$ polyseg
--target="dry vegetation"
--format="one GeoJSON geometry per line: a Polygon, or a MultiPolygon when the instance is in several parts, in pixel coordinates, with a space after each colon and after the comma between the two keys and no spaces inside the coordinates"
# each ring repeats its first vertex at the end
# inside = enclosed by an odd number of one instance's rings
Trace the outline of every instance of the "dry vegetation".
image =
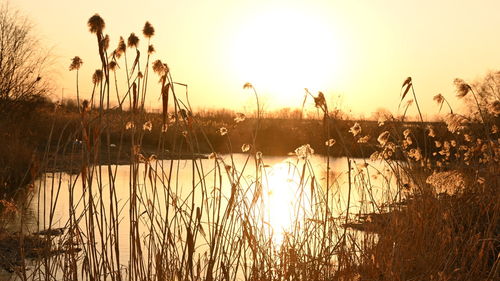
{"type": "MultiPolygon", "coordinates": [[[[49,122],[36,134],[45,141],[45,145],[36,144],[39,157],[28,163],[18,163],[32,176],[25,181],[12,182],[5,180],[12,172],[7,168],[1,169],[3,186],[27,184],[28,196],[22,196],[17,200],[1,200],[2,212],[11,214],[21,226],[16,233],[4,232],[0,244],[13,237],[20,243],[12,243],[15,259],[4,259],[1,265],[12,272],[11,278],[29,280],[499,280],[500,254],[499,142],[498,121],[500,103],[497,99],[485,106],[478,101],[472,86],[457,80],[458,94],[474,99],[480,115],[468,117],[452,113],[445,116],[446,123],[403,122],[404,116],[370,123],[337,120],[332,117],[324,96],[307,93],[323,116],[321,120],[296,120],[262,119],[259,110],[253,119],[240,114],[218,118],[197,115],[178,93],[185,88],[173,79],[166,63],[151,59],[154,49],[150,42],[154,34],[154,28],[146,22],[141,41],[133,33],[126,41],[121,38],[117,49],[110,51],[103,19],[94,14],[88,21],[89,30],[96,36],[101,64],[93,77],[94,91],[91,96],[77,96],[76,112],[63,107],[39,106],[49,122]],[[272,231],[262,210],[266,209],[263,189],[267,181],[265,154],[288,152],[296,147],[290,168],[298,175],[297,218],[280,243],[274,243],[272,231]],[[310,164],[314,149],[328,156],[345,156],[347,169],[339,172],[347,175],[347,189],[329,172],[317,175],[310,164]],[[144,102],[148,93],[147,81],[155,81],[160,80],[163,111],[155,116],[144,111],[144,102]],[[125,159],[128,167],[128,202],[119,201],[116,163],[125,159]],[[67,200],[69,217],[62,230],[54,229],[58,204],[67,200]],[[370,199],[376,187],[371,179],[376,176],[384,179],[387,196],[382,203],[370,199]],[[185,168],[174,155],[196,155],[210,152],[209,161],[192,157],[185,168]],[[176,178],[183,169],[191,169],[191,187],[180,186],[176,178]],[[118,92],[115,81],[119,75],[126,77],[127,92],[118,92]],[[76,173],[68,178],[64,174],[52,171],[65,167],[76,167],[76,173]],[[369,168],[377,162],[385,163],[385,169],[374,176],[369,168]],[[339,210],[339,190],[348,192],[344,210],[339,210]],[[139,43],[146,40],[145,63],[139,59],[139,43]],[[244,166],[233,162],[232,153],[244,153],[244,166]],[[367,200],[353,203],[350,196],[356,191],[367,200]],[[29,216],[34,216],[37,222],[35,228],[26,226],[29,216]],[[34,180],[37,168],[47,172],[38,180],[34,180]],[[38,255],[32,257],[33,247],[25,241],[35,241],[38,255]],[[62,188],[68,191],[68,198],[58,198],[62,188]],[[354,156],[370,157],[371,161],[353,160],[354,156]],[[360,204],[358,213],[350,212],[352,206],[360,204]],[[291,132],[296,136],[288,140],[282,136],[291,132]],[[112,108],[110,100],[118,101],[119,106],[112,108]],[[123,252],[122,243],[128,243],[128,252],[123,252]],[[121,241],[124,232],[129,241],[121,241]],[[34,204],[38,213],[31,214],[34,204]]],[[[403,85],[403,97],[411,92],[416,102],[417,98],[409,78],[403,85]]],[[[70,67],[77,76],[82,60],[75,56],[70,67]]],[[[249,93],[255,95],[258,109],[258,95],[251,83],[246,85],[249,93]]],[[[330,157],[325,157],[324,171],[331,171],[330,157]]],[[[22,147],[1,149],[22,154],[22,147]]],[[[439,104],[447,102],[441,97],[435,97],[439,104]]],[[[39,122],[39,118],[29,119],[25,122],[39,122]]]]}

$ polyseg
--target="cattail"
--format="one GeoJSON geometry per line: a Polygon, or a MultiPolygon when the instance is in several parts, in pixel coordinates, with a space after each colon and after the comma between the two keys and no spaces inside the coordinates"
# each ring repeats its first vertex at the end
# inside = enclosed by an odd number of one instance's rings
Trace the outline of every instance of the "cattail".
{"type": "Polygon", "coordinates": [[[95,85],[96,84],[101,82],[103,78],[103,74],[102,70],[98,69],[96,69],[92,77],[92,81],[95,85]]]}
{"type": "Polygon", "coordinates": [[[115,56],[118,58],[120,58],[122,54],[124,54],[126,51],[126,45],[123,37],[120,37],[117,49],[115,51],[115,56]]]}
{"type": "Polygon", "coordinates": [[[89,31],[92,33],[102,34],[102,32],[105,27],[105,23],[103,19],[97,13],[94,15],[89,19],[87,24],[89,28],[89,31]]]}
{"type": "Polygon", "coordinates": [[[154,53],[155,51],[155,49],[153,45],[149,45],[148,48],[148,52],[147,50],[148,55],[150,55],[154,53]]]}
{"type": "Polygon", "coordinates": [[[454,81],[454,83],[456,87],[457,93],[457,97],[462,98],[466,96],[469,92],[471,89],[470,85],[467,84],[463,79],[457,78],[454,81]]]}
{"type": "Polygon", "coordinates": [[[70,71],[75,70],[79,70],[83,62],[80,57],[76,56],[71,60],[71,63],[69,69],[70,71]]]}
{"type": "Polygon", "coordinates": [[[127,45],[130,48],[135,47],[137,48],[139,42],[139,38],[133,33],[132,32],[128,38],[127,45]]]}
{"type": "Polygon", "coordinates": [[[153,36],[155,31],[152,25],[147,21],[146,22],[143,29],[143,33],[146,38],[151,38],[153,36]]]}

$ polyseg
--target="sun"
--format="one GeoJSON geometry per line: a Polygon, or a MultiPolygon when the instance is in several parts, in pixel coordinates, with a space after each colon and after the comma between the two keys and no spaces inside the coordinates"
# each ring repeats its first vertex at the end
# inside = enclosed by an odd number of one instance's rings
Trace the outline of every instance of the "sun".
{"type": "Polygon", "coordinates": [[[286,106],[300,105],[304,92],[304,88],[324,91],[335,79],[343,64],[340,45],[336,41],[337,36],[331,22],[302,11],[292,10],[276,10],[257,14],[243,22],[231,42],[231,73],[238,79],[242,81],[249,81],[259,90],[270,97],[272,105],[277,107],[286,106]]]}

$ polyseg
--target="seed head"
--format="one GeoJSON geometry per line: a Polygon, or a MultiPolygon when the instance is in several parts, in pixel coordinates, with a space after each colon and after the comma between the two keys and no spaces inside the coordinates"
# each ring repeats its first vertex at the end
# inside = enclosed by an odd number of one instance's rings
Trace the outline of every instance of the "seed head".
{"type": "Polygon", "coordinates": [[[326,103],[326,101],[323,93],[321,92],[320,91],[317,97],[314,97],[315,107],[322,108],[326,103]]]}
{"type": "Polygon", "coordinates": [[[444,99],[443,95],[441,94],[437,94],[439,95],[435,95],[433,98],[434,102],[435,100],[438,105],[442,103],[443,103],[444,99]]]}
{"type": "Polygon", "coordinates": [[[463,116],[458,114],[454,114],[450,113],[445,116],[445,122],[449,131],[452,133],[455,133],[460,130],[463,130],[468,122],[467,118],[463,116]]]}
{"type": "Polygon", "coordinates": [[[103,74],[102,70],[98,69],[96,69],[92,77],[92,81],[95,85],[96,84],[101,82],[103,78],[103,74]]]}
{"type": "Polygon", "coordinates": [[[155,51],[155,49],[153,45],[149,45],[148,48],[148,52],[147,50],[148,55],[150,55],[154,53],[155,51]]]}
{"type": "Polygon", "coordinates": [[[103,49],[106,50],[109,48],[109,42],[110,40],[109,35],[105,35],[105,37],[101,40],[103,49]]]}
{"type": "Polygon", "coordinates": [[[417,149],[410,149],[410,151],[408,153],[408,157],[415,159],[415,161],[420,161],[422,158],[421,149],[419,148],[415,148],[417,149]]]}
{"type": "Polygon", "coordinates": [[[366,143],[370,140],[371,136],[369,135],[365,135],[367,136],[364,136],[360,138],[359,138],[357,142],[360,143],[366,143]]]}
{"type": "Polygon", "coordinates": [[[130,121],[126,123],[125,129],[128,130],[135,128],[135,124],[132,122],[130,121]]]}
{"type": "Polygon", "coordinates": [[[235,122],[238,123],[243,122],[246,118],[246,116],[242,113],[236,113],[236,117],[234,119],[235,122]]]}
{"type": "Polygon", "coordinates": [[[383,146],[388,142],[390,134],[388,131],[385,131],[378,136],[377,140],[380,144],[381,145],[383,146]]]}
{"type": "Polygon", "coordinates": [[[295,153],[299,159],[305,159],[309,158],[313,153],[314,155],[314,149],[308,144],[300,146],[296,150],[295,148],[295,153]]]}
{"type": "Polygon", "coordinates": [[[261,160],[263,156],[262,152],[258,151],[257,151],[255,156],[257,160],[261,160]]]}
{"type": "Polygon", "coordinates": [[[223,136],[227,134],[228,132],[227,128],[225,127],[221,127],[219,130],[220,135],[223,136]]]}
{"type": "Polygon", "coordinates": [[[436,135],[435,131],[433,127],[429,126],[428,129],[428,136],[433,137],[437,136],[436,135]]]}
{"type": "Polygon", "coordinates": [[[406,138],[410,135],[411,131],[410,129],[405,129],[403,133],[404,138],[406,138]]]}
{"type": "Polygon", "coordinates": [[[143,129],[144,131],[148,131],[151,132],[153,126],[151,121],[148,121],[143,124],[143,129]]]}
{"type": "Polygon", "coordinates": [[[488,111],[489,109],[490,113],[498,117],[499,115],[500,117],[500,101],[496,100],[488,106],[488,111]]]}
{"type": "Polygon", "coordinates": [[[242,152],[247,152],[249,151],[251,146],[248,144],[243,144],[241,148],[242,152]]]}
{"type": "Polygon", "coordinates": [[[464,134],[464,140],[468,142],[472,142],[473,139],[471,135],[467,134],[464,134]]]}
{"type": "Polygon", "coordinates": [[[498,126],[494,124],[491,128],[491,132],[492,134],[496,134],[500,131],[499,130],[498,126]]]}
{"type": "Polygon", "coordinates": [[[169,72],[169,68],[168,68],[167,64],[161,62],[161,60],[157,60],[153,62],[153,64],[152,68],[154,72],[161,76],[162,76],[168,73],[169,72]]]}
{"type": "Polygon", "coordinates": [[[71,63],[69,69],[70,71],[75,70],[81,69],[80,68],[83,63],[83,62],[80,57],[76,56],[71,60],[71,63]]]}
{"type": "Polygon", "coordinates": [[[133,33],[132,32],[128,38],[127,45],[130,48],[135,47],[137,48],[139,42],[139,38],[133,33]]]}
{"type": "Polygon", "coordinates": [[[105,27],[105,23],[103,19],[97,13],[94,15],[89,19],[87,24],[91,33],[94,33],[101,34],[103,30],[105,27]]]}
{"type": "Polygon", "coordinates": [[[454,81],[454,83],[456,87],[457,93],[457,97],[462,98],[466,96],[469,92],[471,89],[470,85],[467,84],[463,79],[457,78],[454,81]]]}
{"type": "Polygon", "coordinates": [[[126,45],[124,41],[124,38],[120,36],[120,37],[117,49],[115,51],[115,56],[118,58],[120,58],[122,54],[124,54],[126,51],[126,45]]]}
{"type": "Polygon", "coordinates": [[[336,143],[335,139],[332,138],[332,139],[327,140],[325,143],[326,146],[331,147],[336,143]]]}
{"type": "Polygon", "coordinates": [[[430,176],[426,180],[426,182],[434,187],[437,194],[444,193],[450,195],[454,195],[465,187],[465,181],[464,177],[460,172],[456,171],[446,171],[444,172],[435,172],[430,176]]]}
{"type": "Polygon", "coordinates": [[[254,86],[250,83],[248,82],[244,84],[243,89],[252,89],[253,87],[254,86]]]}
{"type": "Polygon", "coordinates": [[[146,38],[151,38],[154,34],[155,31],[153,27],[149,22],[150,21],[146,21],[146,22],[143,29],[143,33],[146,38]]]}
{"type": "Polygon", "coordinates": [[[116,61],[112,60],[114,61],[109,62],[108,67],[111,71],[115,71],[118,67],[119,69],[118,63],[117,65],[116,61]]]}
{"type": "Polygon", "coordinates": [[[361,131],[361,127],[359,123],[356,122],[350,129],[349,132],[353,134],[353,136],[354,136],[358,135],[361,131]]]}

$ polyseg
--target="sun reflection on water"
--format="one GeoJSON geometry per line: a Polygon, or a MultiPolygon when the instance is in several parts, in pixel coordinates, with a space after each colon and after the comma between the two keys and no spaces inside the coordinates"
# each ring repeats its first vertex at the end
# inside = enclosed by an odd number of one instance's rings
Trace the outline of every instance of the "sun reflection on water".
{"type": "Polygon", "coordinates": [[[304,188],[304,185],[300,183],[301,179],[300,173],[295,166],[289,163],[277,163],[267,170],[263,180],[263,192],[262,197],[264,209],[264,221],[272,234],[273,243],[280,244],[283,240],[285,233],[293,233],[294,228],[303,220],[310,205],[310,192],[308,188],[304,188]]]}

